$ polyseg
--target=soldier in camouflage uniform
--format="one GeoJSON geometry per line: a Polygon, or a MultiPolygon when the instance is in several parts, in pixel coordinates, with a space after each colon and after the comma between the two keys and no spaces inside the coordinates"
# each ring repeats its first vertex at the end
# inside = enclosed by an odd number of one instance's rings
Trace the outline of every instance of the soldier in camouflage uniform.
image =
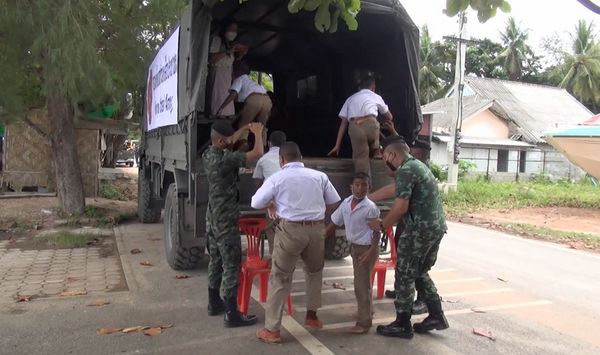
{"type": "Polygon", "coordinates": [[[447,229],[441,200],[436,180],[427,166],[410,155],[408,146],[403,142],[396,142],[387,146],[383,153],[389,174],[396,177],[396,200],[393,207],[383,221],[370,223],[373,229],[379,231],[393,225],[402,217],[405,227],[397,241],[398,257],[395,274],[395,304],[397,319],[389,325],[377,327],[377,333],[386,336],[412,338],[413,330],[419,333],[449,328],[441,306],[441,301],[434,283],[427,273],[436,262],[439,245],[447,229]],[[412,326],[410,321],[415,292],[415,283],[417,279],[421,279],[423,296],[430,314],[423,321],[412,326]]]}
{"type": "Polygon", "coordinates": [[[210,258],[208,269],[209,297],[208,312],[211,316],[225,313],[224,320],[226,327],[235,327],[252,325],[257,322],[256,316],[245,316],[238,311],[237,304],[237,297],[241,256],[241,239],[238,224],[239,213],[238,198],[238,171],[248,163],[257,161],[263,153],[262,131],[264,127],[259,123],[252,123],[235,132],[228,121],[216,121],[211,128],[211,146],[201,155],[208,182],[208,204],[206,216],[208,247],[210,258]],[[230,151],[230,147],[249,129],[255,136],[254,149],[247,153],[230,151]],[[225,302],[221,299],[220,292],[222,286],[225,302]]]}

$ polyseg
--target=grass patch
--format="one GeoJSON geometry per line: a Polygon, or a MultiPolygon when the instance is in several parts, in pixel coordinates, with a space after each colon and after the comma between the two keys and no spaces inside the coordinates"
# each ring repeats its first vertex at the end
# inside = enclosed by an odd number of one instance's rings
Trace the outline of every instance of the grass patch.
{"type": "Polygon", "coordinates": [[[128,201],[128,198],[123,191],[118,188],[115,184],[110,181],[102,181],[99,188],[99,195],[104,198],[112,200],[128,201]]]}
{"type": "Polygon", "coordinates": [[[552,183],[519,183],[515,182],[497,183],[481,181],[463,181],[458,183],[458,190],[443,195],[444,204],[449,213],[473,212],[478,210],[494,208],[503,208],[550,207],[595,208],[600,210],[600,188],[589,184],[573,184],[564,182],[552,183]]]}
{"type": "Polygon", "coordinates": [[[575,246],[580,243],[585,247],[591,249],[600,250],[600,235],[574,232],[569,232],[557,230],[525,224],[512,224],[503,224],[504,228],[518,233],[524,235],[565,244],[571,244],[575,243],[575,246]]]}
{"type": "Polygon", "coordinates": [[[57,232],[57,233],[45,236],[35,238],[35,243],[37,247],[44,247],[44,246],[52,248],[62,249],[83,248],[95,243],[102,237],[90,234],[79,234],[68,232],[57,232]]]}

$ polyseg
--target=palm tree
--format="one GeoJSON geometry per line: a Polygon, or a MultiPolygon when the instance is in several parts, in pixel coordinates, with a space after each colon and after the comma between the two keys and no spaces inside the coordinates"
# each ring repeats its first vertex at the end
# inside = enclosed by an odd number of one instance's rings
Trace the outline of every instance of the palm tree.
{"type": "Polygon", "coordinates": [[[584,20],[580,20],[575,28],[575,33],[571,35],[573,42],[572,46],[573,54],[566,54],[564,69],[565,75],[559,87],[565,88],[576,96],[581,102],[591,104],[595,109],[600,101],[600,45],[596,41],[593,23],[588,23],[584,20]]]}
{"type": "Polygon", "coordinates": [[[505,31],[500,33],[505,49],[500,53],[498,57],[507,73],[510,80],[519,80],[522,78],[523,68],[523,64],[526,60],[527,56],[532,54],[531,48],[526,44],[528,37],[528,30],[520,28],[513,17],[509,17],[505,31]]]}
{"type": "Polygon", "coordinates": [[[429,34],[427,26],[423,26],[421,31],[420,50],[420,57],[421,65],[419,71],[419,92],[421,103],[425,104],[435,99],[440,90],[442,85],[442,81],[440,78],[440,74],[442,70],[441,63],[437,57],[434,45],[429,34]]]}

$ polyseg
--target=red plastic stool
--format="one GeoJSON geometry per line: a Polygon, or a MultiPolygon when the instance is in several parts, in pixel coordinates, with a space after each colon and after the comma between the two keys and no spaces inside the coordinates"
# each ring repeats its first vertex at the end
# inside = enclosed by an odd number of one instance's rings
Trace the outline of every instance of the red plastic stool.
{"type": "Polygon", "coordinates": [[[388,237],[389,243],[391,250],[390,257],[379,258],[374,266],[371,277],[371,285],[373,286],[375,280],[375,276],[377,276],[377,298],[379,299],[383,298],[385,289],[386,273],[387,269],[391,269],[396,267],[397,260],[397,256],[396,243],[393,228],[389,227],[386,231],[388,237]]]}

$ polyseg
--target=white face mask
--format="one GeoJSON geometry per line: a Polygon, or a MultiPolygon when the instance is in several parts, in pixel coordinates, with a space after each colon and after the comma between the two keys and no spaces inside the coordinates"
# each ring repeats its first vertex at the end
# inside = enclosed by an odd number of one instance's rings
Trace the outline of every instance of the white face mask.
{"type": "Polygon", "coordinates": [[[237,36],[237,32],[233,32],[229,31],[231,32],[226,32],[225,35],[226,40],[230,42],[234,40],[237,36]]]}

